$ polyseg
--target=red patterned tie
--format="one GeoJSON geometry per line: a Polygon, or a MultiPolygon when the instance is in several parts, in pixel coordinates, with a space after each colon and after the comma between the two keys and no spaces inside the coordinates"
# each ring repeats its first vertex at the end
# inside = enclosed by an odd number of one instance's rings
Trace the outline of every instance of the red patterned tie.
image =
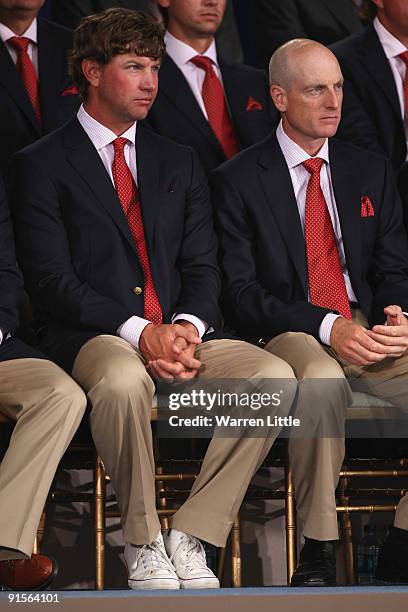
{"type": "Polygon", "coordinates": [[[14,47],[18,54],[16,67],[19,72],[24,84],[27,94],[34,109],[35,114],[39,124],[42,124],[38,81],[34,67],[27,51],[30,41],[28,38],[15,36],[7,40],[7,43],[14,47]]]}
{"type": "Polygon", "coordinates": [[[349,302],[332,223],[325,199],[320,184],[320,173],[324,160],[320,158],[310,158],[302,164],[311,175],[307,187],[305,217],[305,236],[309,283],[310,303],[332,310],[336,310],[347,319],[352,318],[349,302]]]}
{"type": "Polygon", "coordinates": [[[220,81],[214,71],[211,59],[205,56],[198,55],[190,60],[193,64],[205,71],[205,76],[202,89],[202,97],[207,113],[209,123],[221,146],[228,160],[239,152],[239,143],[228,111],[223,88],[220,81]]]}
{"type": "Polygon", "coordinates": [[[125,159],[124,148],[128,141],[126,138],[118,137],[113,141],[114,151],[114,158],[112,166],[112,171],[116,190],[131,231],[135,244],[140,263],[142,267],[144,278],[144,318],[155,324],[162,324],[162,310],[156,293],[150,268],[148,254],[145,240],[141,210],[138,190],[125,159]]]}
{"type": "Polygon", "coordinates": [[[408,121],[408,51],[402,52],[399,56],[404,62],[406,66],[406,71],[405,78],[403,84],[404,93],[405,107],[405,121],[408,121]]]}

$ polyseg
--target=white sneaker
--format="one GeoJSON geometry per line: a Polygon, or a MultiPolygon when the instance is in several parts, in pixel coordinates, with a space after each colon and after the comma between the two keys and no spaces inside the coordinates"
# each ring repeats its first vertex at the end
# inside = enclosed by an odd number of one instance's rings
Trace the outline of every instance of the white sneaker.
{"type": "Polygon", "coordinates": [[[152,543],[138,546],[127,543],[125,544],[124,557],[128,572],[128,584],[130,588],[135,590],[142,589],[148,590],[153,589],[179,589],[180,586],[178,578],[165,550],[162,534],[160,533],[152,543]]]}
{"type": "Polygon", "coordinates": [[[184,589],[193,588],[199,589],[204,588],[219,588],[220,586],[218,579],[207,565],[206,560],[205,551],[201,542],[193,536],[177,530],[171,530],[169,535],[164,538],[167,552],[174,567],[180,583],[180,587],[184,589]]]}

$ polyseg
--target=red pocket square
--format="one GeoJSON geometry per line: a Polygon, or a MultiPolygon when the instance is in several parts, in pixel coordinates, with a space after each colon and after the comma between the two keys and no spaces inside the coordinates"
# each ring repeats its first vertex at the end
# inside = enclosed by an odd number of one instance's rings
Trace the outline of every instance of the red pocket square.
{"type": "Polygon", "coordinates": [[[70,85],[72,86],[68,86],[63,92],[62,90],[61,96],[77,95],[79,94],[79,90],[78,89],[75,85],[70,85]]]}
{"type": "Polygon", "coordinates": [[[247,99],[246,111],[248,111],[263,110],[263,105],[251,96],[247,99]]]}
{"type": "Polygon", "coordinates": [[[371,217],[375,216],[374,208],[370,199],[368,196],[362,196],[361,199],[361,217],[371,217]]]}

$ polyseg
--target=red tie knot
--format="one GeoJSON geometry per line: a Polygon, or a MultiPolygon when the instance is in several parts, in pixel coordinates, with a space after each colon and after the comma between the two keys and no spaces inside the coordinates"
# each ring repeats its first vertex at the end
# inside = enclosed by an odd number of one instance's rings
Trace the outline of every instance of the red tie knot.
{"type": "Polygon", "coordinates": [[[404,61],[404,62],[408,67],[408,50],[403,52],[398,56],[404,61]]]}
{"type": "Polygon", "coordinates": [[[117,137],[112,143],[114,147],[114,150],[115,154],[121,154],[124,152],[124,148],[127,143],[128,143],[128,139],[121,137],[117,137]]]}
{"type": "Polygon", "coordinates": [[[317,174],[319,175],[322,167],[325,162],[322,158],[314,157],[315,158],[310,158],[304,161],[303,165],[308,172],[313,175],[317,174]]]}
{"type": "Polygon", "coordinates": [[[198,56],[193,57],[190,61],[198,67],[204,70],[208,74],[213,74],[213,70],[212,67],[213,63],[211,59],[208,57],[200,55],[196,55],[198,56]]]}
{"type": "Polygon", "coordinates": [[[20,37],[14,36],[7,40],[7,43],[14,47],[17,51],[21,52],[22,51],[26,53],[31,40],[25,37],[20,37]]]}

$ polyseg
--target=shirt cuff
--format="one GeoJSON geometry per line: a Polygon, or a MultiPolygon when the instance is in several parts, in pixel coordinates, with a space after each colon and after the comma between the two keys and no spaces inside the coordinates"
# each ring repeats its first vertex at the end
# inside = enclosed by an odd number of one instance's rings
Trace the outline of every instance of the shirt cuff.
{"type": "Polygon", "coordinates": [[[342,316],[337,314],[332,313],[328,313],[324,318],[320,326],[319,331],[319,337],[322,343],[326,345],[330,346],[330,337],[333,325],[336,319],[342,316]]]}
{"type": "Polygon", "coordinates": [[[135,348],[139,348],[139,343],[140,337],[143,331],[147,325],[151,323],[151,321],[143,319],[142,317],[132,316],[119,327],[116,334],[125,340],[135,348]]]}
{"type": "Polygon", "coordinates": [[[202,338],[206,332],[208,328],[208,324],[204,321],[193,315],[182,313],[181,314],[175,313],[172,318],[172,324],[180,320],[184,320],[189,322],[193,324],[197,329],[199,337],[202,338]]]}

